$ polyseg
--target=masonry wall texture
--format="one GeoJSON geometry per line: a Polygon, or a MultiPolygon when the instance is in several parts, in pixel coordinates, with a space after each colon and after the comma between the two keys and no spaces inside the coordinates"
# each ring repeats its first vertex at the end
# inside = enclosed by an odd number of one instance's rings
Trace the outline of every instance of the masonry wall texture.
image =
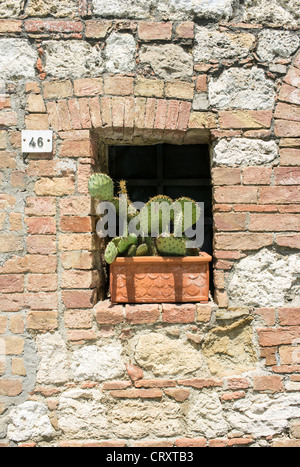
{"type": "Polygon", "coordinates": [[[299,0],[110,0],[38,0],[6,1],[0,4],[0,446],[120,446],[199,447],[263,446],[285,447],[300,446],[300,71],[299,0]],[[88,194],[87,182],[92,173],[106,169],[107,144],[152,144],[164,142],[175,144],[209,143],[211,147],[214,224],[214,295],[208,304],[112,305],[105,295],[105,277],[101,263],[102,244],[95,233],[95,207],[88,194]],[[54,131],[53,154],[23,155],[21,151],[21,129],[50,129],[54,131]]]}

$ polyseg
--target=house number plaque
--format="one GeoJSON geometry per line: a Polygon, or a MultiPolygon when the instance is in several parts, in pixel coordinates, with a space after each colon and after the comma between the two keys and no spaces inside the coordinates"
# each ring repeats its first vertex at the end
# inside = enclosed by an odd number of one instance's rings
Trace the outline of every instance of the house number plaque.
{"type": "Polygon", "coordinates": [[[53,149],[53,131],[43,130],[22,130],[22,153],[51,153],[53,149]]]}

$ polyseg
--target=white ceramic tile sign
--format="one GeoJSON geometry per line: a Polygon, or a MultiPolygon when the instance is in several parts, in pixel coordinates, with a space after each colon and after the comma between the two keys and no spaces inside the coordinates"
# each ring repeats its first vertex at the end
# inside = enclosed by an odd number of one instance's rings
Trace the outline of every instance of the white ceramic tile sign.
{"type": "Polygon", "coordinates": [[[47,130],[22,130],[22,153],[51,153],[53,149],[53,131],[47,130]]]}

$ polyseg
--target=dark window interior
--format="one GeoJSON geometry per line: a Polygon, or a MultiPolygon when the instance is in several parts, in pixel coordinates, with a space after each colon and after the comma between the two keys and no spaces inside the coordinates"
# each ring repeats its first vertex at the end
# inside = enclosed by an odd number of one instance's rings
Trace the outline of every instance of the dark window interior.
{"type": "Polygon", "coordinates": [[[184,196],[188,196],[198,202],[204,202],[205,210],[205,238],[202,250],[212,255],[213,228],[212,215],[212,189],[209,150],[209,145],[181,145],[160,144],[151,146],[109,146],[109,171],[110,175],[116,183],[123,179],[127,181],[127,188],[131,201],[147,202],[150,198],[162,193],[174,199],[184,196]]]}

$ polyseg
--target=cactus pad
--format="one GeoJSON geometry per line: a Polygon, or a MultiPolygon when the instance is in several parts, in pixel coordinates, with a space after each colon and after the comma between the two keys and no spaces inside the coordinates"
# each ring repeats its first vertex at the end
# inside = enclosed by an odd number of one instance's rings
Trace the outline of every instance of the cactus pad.
{"type": "Polygon", "coordinates": [[[123,237],[119,243],[118,246],[118,250],[120,254],[124,254],[128,250],[130,246],[134,245],[136,246],[138,241],[137,236],[133,234],[131,234],[127,237],[123,237]]]}
{"type": "Polygon", "coordinates": [[[174,236],[181,236],[182,232],[183,232],[193,226],[199,219],[201,214],[201,210],[195,201],[189,198],[182,197],[174,202],[181,204],[181,213],[175,214],[174,225],[174,236]],[[191,215],[190,219],[185,219],[185,209],[187,209],[187,214],[191,215]],[[186,204],[189,203],[189,206],[186,204]]]}
{"type": "Polygon", "coordinates": [[[106,262],[109,264],[110,264],[115,260],[118,255],[118,250],[114,242],[110,242],[107,246],[106,248],[104,257],[106,262]]]}
{"type": "Polygon", "coordinates": [[[88,185],[89,192],[91,197],[105,201],[112,201],[114,196],[114,185],[112,179],[108,175],[97,173],[99,174],[94,174],[90,177],[88,185]]]}
{"type": "Polygon", "coordinates": [[[173,235],[165,236],[161,235],[163,236],[159,236],[156,240],[156,246],[159,253],[163,256],[185,256],[186,252],[186,243],[184,239],[182,238],[178,238],[173,235]]]}
{"type": "Polygon", "coordinates": [[[137,246],[135,245],[131,245],[129,248],[128,253],[127,251],[127,256],[130,257],[134,257],[136,254],[137,250],[137,246]]]}
{"type": "Polygon", "coordinates": [[[142,245],[139,245],[136,251],[136,256],[147,256],[149,251],[148,248],[149,247],[145,244],[140,244],[142,245]]]}
{"type": "Polygon", "coordinates": [[[149,200],[147,204],[143,208],[140,213],[140,226],[142,230],[146,235],[151,233],[154,235],[163,233],[167,231],[169,223],[168,220],[164,220],[161,209],[159,209],[159,203],[167,203],[170,207],[174,201],[167,196],[159,195],[149,200]]]}

